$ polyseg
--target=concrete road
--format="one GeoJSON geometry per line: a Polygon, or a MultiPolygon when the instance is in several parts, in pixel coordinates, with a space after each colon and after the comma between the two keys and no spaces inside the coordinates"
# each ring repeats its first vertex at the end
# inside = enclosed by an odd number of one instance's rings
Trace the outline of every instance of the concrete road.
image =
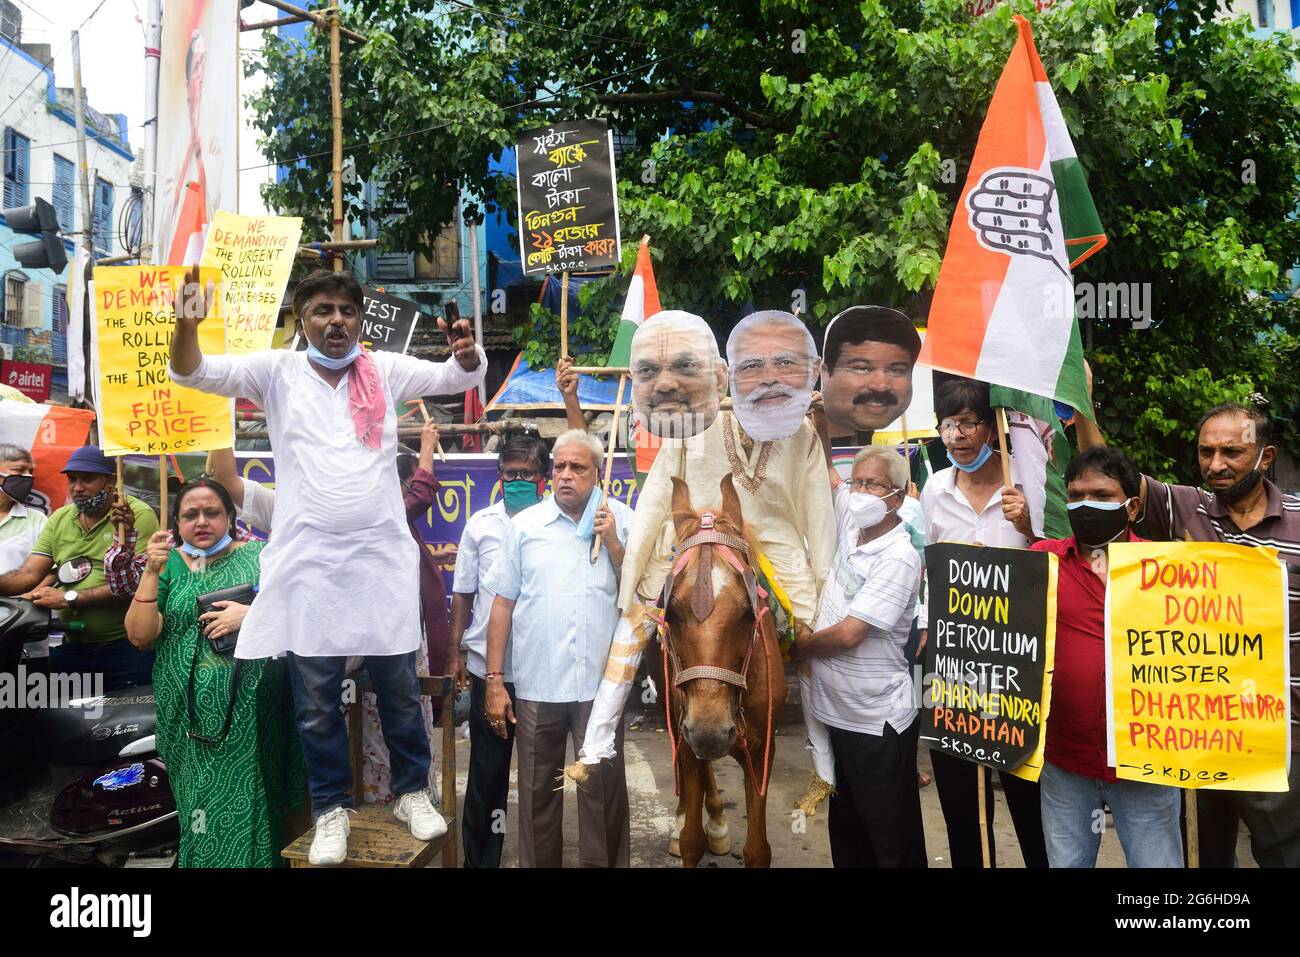
{"type": "MultiPolygon", "coordinates": [[[[681,863],[666,852],[676,807],[669,743],[661,717],[632,716],[626,735],[626,761],[631,823],[631,865],[635,867],[678,867],[681,863]]],[[[805,818],[792,808],[802,796],[810,778],[811,762],[804,746],[802,724],[786,724],[779,729],[768,794],[768,837],[772,847],[773,867],[830,867],[825,801],[816,814],[805,818]]],[[[733,844],[731,852],[723,857],[706,854],[701,867],[743,867],[741,852],[745,834],[744,790],[741,768],[731,758],[715,763],[717,781],[724,801],[733,844]]],[[[930,867],[949,867],[948,844],[936,788],[933,784],[921,790],[922,809],[930,867]]],[[[1000,867],[1024,867],[1005,800],[994,776],[996,805],[994,827],[1000,867]]],[[[564,867],[577,867],[577,813],[574,785],[566,785],[564,867]]],[[[518,867],[517,798],[513,772],[503,866],[518,867]]],[[[1117,837],[1110,828],[1103,834],[1098,860],[1099,867],[1124,867],[1124,856],[1117,837]]],[[[469,751],[469,740],[457,737],[458,796],[464,794],[469,751]]],[[[1242,866],[1254,866],[1244,828],[1237,853],[1242,866]]],[[[923,747],[919,753],[919,767],[930,773],[929,750],[923,747]]]]}

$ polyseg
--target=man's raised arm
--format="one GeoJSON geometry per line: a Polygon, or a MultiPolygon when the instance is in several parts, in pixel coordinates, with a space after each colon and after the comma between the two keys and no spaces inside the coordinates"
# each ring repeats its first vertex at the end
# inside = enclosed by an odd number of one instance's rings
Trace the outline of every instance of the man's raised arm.
{"type": "Polygon", "coordinates": [[[211,394],[249,399],[265,409],[266,396],[277,360],[286,354],[282,350],[267,350],[238,356],[224,355],[205,355],[200,347],[198,331],[211,309],[215,293],[213,285],[209,283],[206,289],[200,286],[197,266],[187,271],[183,289],[177,293],[174,303],[174,332],[171,345],[169,373],[175,383],[211,394]]]}
{"type": "Polygon", "coordinates": [[[196,265],[187,271],[183,288],[177,292],[174,301],[175,327],[171,345],[171,369],[183,376],[191,375],[198,370],[203,358],[198,339],[198,327],[207,315],[214,291],[211,285],[205,290],[201,289],[199,282],[199,269],[196,265]]]}

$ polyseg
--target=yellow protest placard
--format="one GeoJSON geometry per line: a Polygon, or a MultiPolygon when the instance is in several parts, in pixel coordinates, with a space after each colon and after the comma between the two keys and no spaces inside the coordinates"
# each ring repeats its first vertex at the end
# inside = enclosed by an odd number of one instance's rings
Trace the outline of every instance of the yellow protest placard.
{"type": "Polygon", "coordinates": [[[225,310],[227,350],[233,355],[269,349],[278,323],[280,305],[296,253],[303,220],[299,217],[245,216],[219,209],[210,225],[200,265],[220,269],[225,310]]]}
{"type": "MultiPolygon", "coordinates": [[[[125,266],[95,268],[95,324],[99,370],[98,409],[101,447],[108,456],[135,453],[155,455],[208,450],[233,446],[233,404],[230,399],[200,392],[174,384],[167,373],[174,326],[173,297],[183,284],[188,266],[125,266]]],[[[200,346],[207,355],[225,352],[225,330],[222,321],[218,270],[202,269],[201,284],[219,284],[210,316],[199,327],[200,346]]]]}
{"type": "Polygon", "coordinates": [[[1116,543],[1110,546],[1107,603],[1107,713],[1110,762],[1121,779],[1183,787],[1286,792],[1289,743],[1289,670],[1286,574],[1275,550],[1220,543],[1116,543]]]}

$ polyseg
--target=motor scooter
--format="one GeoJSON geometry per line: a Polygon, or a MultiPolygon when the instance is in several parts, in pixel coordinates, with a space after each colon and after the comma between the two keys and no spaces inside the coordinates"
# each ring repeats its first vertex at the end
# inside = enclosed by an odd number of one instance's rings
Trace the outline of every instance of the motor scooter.
{"type": "MultiPolygon", "coordinates": [[[[96,866],[163,867],[175,864],[179,835],[176,807],[164,764],[155,751],[156,704],[151,684],[102,693],[80,686],[90,676],[50,674],[44,648],[61,640],[60,625],[49,612],[22,598],[0,597],[0,682],[11,686],[8,702],[1,687],[0,727],[0,742],[26,739],[37,757],[35,774],[28,771],[25,796],[0,810],[0,853],[9,863],[96,866]]],[[[23,772],[18,767],[0,768],[5,777],[23,772]]]]}

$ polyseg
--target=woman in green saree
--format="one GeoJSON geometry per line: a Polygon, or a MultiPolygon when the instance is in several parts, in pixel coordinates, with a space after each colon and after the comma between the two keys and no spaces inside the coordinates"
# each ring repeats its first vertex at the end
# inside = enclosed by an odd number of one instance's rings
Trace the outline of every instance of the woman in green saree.
{"type": "Polygon", "coordinates": [[[200,616],[197,598],[210,593],[258,582],[261,541],[233,541],[235,509],[226,488],[208,478],[188,482],[177,495],[172,531],[181,547],[172,549],[167,531],[157,532],[149,542],[147,564],[125,620],[128,637],[136,647],[157,649],[153,678],[157,707],[157,747],[168,770],[180,827],[179,867],[269,867],[281,865],[279,852],[286,842],[283,818],[287,807],[301,808],[304,780],[284,661],[272,659],[242,660],[216,650],[214,640],[236,633],[249,606],[233,601],[214,602],[212,610],[200,616]]]}

